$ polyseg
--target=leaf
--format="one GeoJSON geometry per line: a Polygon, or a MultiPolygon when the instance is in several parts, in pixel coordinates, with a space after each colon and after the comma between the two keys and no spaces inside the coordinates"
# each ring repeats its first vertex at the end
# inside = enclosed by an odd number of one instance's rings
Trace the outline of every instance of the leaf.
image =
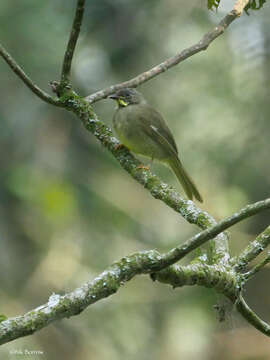
{"type": "Polygon", "coordinates": [[[8,318],[6,317],[8,316],[6,316],[2,314],[0,314],[0,323],[8,318]]]}
{"type": "Polygon", "coordinates": [[[250,0],[246,7],[245,6],[245,11],[248,16],[249,14],[248,10],[258,10],[262,8],[264,4],[265,2],[266,4],[266,0],[250,0]]]}
{"type": "Polygon", "coordinates": [[[219,7],[220,3],[221,0],[208,0],[208,9],[213,10],[215,9],[216,11],[218,7],[219,7]]]}

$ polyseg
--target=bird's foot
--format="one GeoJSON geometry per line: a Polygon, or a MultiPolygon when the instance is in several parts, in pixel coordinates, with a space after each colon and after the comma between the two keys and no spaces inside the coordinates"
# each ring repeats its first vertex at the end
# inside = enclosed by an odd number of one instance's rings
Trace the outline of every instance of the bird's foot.
{"type": "Polygon", "coordinates": [[[120,143],[121,144],[117,144],[115,147],[115,149],[116,151],[124,149],[128,149],[125,145],[120,143]]]}
{"type": "Polygon", "coordinates": [[[148,171],[150,170],[150,166],[147,166],[143,164],[141,164],[137,166],[137,169],[149,170],[148,171]]]}

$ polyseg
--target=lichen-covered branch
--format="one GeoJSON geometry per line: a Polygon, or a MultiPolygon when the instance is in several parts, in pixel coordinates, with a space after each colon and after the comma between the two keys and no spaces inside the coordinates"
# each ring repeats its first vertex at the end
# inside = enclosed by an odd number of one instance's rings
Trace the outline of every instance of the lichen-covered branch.
{"type": "Polygon", "coordinates": [[[193,250],[204,243],[208,240],[213,238],[220,233],[237,223],[241,221],[262,211],[270,208],[270,198],[257,202],[251,205],[248,205],[242,209],[238,212],[227,218],[219,222],[214,226],[203,231],[193,237],[182,245],[171,250],[170,250],[166,256],[166,261],[174,263],[174,260],[179,260],[192,250],[193,250]]]}
{"type": "Polygon", "coordinates": [[[237,309],[248,322],[265,335],[270,336],[270,325],[258,317],[249,307],[246,303],[241,295],[236,303],[236,305],[237,309]]]}
{"type": "Polygon", "coordinates": [[[258,272],[266,265],[270,262],[270,252],[268,252],[268,255],[260,262],[256,265],[250,270],[246,273],[244,275],[245,281],[249,280],[252,277],[258,272]]]}
{"type": "Polygon", "coordinates": [[[76,45],[80,32],[83,17],[84,11],[85,0],[78,0],[77,3],[76,11],[71,31],[63,62],[61,78],[61,85],[67,85],[68,82],[69,84],[70,79],[71,65],[76,45]]]}
{"type": "Polygon", "coordinates": [[[240,274],[231,269],[232,270],[225,269],[220,266],[215,265],[211,266],[204,264],[195,264],[182,267],[175,265],[171,266],[159,272],[152,275],[153,280],[173,286],[173,288],[189,285],[198,285],[206,287],[213,288],[218,292],[227,297],[236,307],[239,312],[245,319],[249,323],[261,332],[267,336],[270,336],[270,325],[258,317],[254,311],[250,309],[241,295],[242,287],[245,282],[244,277],[240,274]]]}
{"type": "Polygon", "coordinates": [[[0,54],[10,67],[13,71],[13,72],[19,76],[19,77],[31,91],[44,101],[50,104],[58,106],[61,106],[61,104],[57,98],[54,98],[42,90],[35,84],[33,82],[30,78],[16,62],[12,57],[5,49],[1,44],[0,47],[0,54]]]}
{"type": "Polygon", "coordinates": [[[241,286],[239,287],[241,283],[241,279],[239,275],[232,271],[229,271],[225,268],[221,266],[202,264],[202,262],[185,266],[173,265],[161,271],[151,275],[152,280],[171,285],[174,288],[185,286],[190,286],[197,285],[215,289],[218,292],[224,295],[234,303],[238,298],[241,290],[241,286]]]}
{"type": "Polygon", "coordinates": [[[270,226],[268,226],[261,234],[257,236],[255,240],[250,243],[240,254],[236,259],[235,262],[236,263],[235,267],[236,271],[240,271],[245,269],[247,265],[259,255],[270,243],[270,226]]]}
{"type": "Polygon", "coordinates": [[[190,47],[183,50],[181,52],[150,69],[142,73],[130,80],[117,84],[111,86],[102,90],[96,92],[86,97],[86,100],[92,103],[96,102],[107,97],[112,94],[116,91],[123,88],[128,87],[136,87],[149,80],[157,76],[180,63],[199,52],[206,50],[211,43],[224,32],[227,27],[240,15],[239,10],[234,9],[226,15],[215,28],[205,34],[199,42],[195,44],[190,47]]]}
{"type": "Polygon", "coordinates": [[[206,264],[197,264],[184,268],[174,268],[175,274],[173,277],[170,269],[164,273],[157,273],[178,261],[187,254],[229,227],[248,217],[266,209],[270,208],[270,198],[251,205],[249,205],[230,217],[220,222],[211,228],[203,231],[167,253],[161,254],[154,250],[136,253],[126,257],[114,264],[107,270],[91,282],[85,284],[81,287],[70,293],[62,296],[54,294],[51,296],[47,304],[41,306],[29,312],[24,315],[8,319],[0,323],[0,344],[2,344],[23,336],[29,335],[42,328],[54,321],[76,315],[83,311],[85,308],[103,298],[107,297],[115,293],[125,282],[131,280],[135,275],[154,273],[156,278],[163,282],[167,282],[172,281],[170,277],[174,279],[173,285],[178,286],[186,284],[196,284],[214,288],[225,295],[233,302],[238,298],[242,283],[241,275],[234,271],[228,266],[216,265],[210,266],[206,264]]]}

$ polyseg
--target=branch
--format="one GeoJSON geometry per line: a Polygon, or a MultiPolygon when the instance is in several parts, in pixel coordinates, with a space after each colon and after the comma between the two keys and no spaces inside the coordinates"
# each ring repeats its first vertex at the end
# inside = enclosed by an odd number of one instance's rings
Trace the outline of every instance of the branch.
{"type": "Polygon", "coordinates": [[[249,0],[237,0],[235,4],[234,9],[239,17],[240,16],[241,16],[244,10],[244,9],[249,2],[249,0]]]}
{"type": "Polygon", "coordinates": [[[260,262],[249,271],[248,272],[244,274],[245,281],[249,280],[252,276],[253,276],[259,271],[266,265],[270,262],[270,252],[268,252],[268,256],[266,257],[260,262]]]}
{"type": "MultiPolygon", "coordinates": [[[[94,280],[85,284],[81,287],[70,293],[62,296],[54,294],[50,297],[48,303],[41,306],[23,315],[0,322],[0,345],[23,336],[29,335],[46,326],[53,321],[79,314],[81,312],[90,305],[117,292],[122,284],[130,280],[135,276],[139,274],[147,274],[159,271],[168,267],[181,259],[187,254],[226,229],[248,217],[266,209],[270,208],[270,199],[267,199],[247,206],[230,217],[224,220],[194,236],[183,244],[162,255],[158,252],[154,250],[140,252],[123,258],[101,274],[94,280]]],[[[232,300],[236,299],[241,288],[239,281],[240,277],[236,277],[236,273],[227,271],[227,267],[217,266],[210,267],[202,264],[197,269],[197,275],[201,285],[214,287],[219,291],[225,294],[232,300]],[[204,282],[202,279],[202,273],[206,274],[204,282]],[[216,269],[212,274],[209,269],[216,269]],[[203,268],[208,270],[201,271],[203,268]]],[[[197,266],[193,266],[186,271],[188,278],[186,281],[191,281],[197,266]]]]}
{"type": "Polygon", "coordinates": [[[270,336],[270,325],[265,322],[256,315],[249,307],[246,303],[241,295],[240,295],[239,299],[236,304],[237,309],[247,321],[251,324],[257,329],[264,334],[268,336],[270,336]]]}
{"type": "Polygon", "coordinates": [[[268,199],[261,201],[255,203],[251,205],[248,205],[242,209],[238,212],[227,218],[219,222],[214,226],[201,232],[180,246],[175,248],[168,252],[166,256],[166,260],[168,264],[174,263],[184,257],[188,253],[198,247],[204,243],[208,240],[213,238],[223,231],[227,229],[237,223],[245,219],[262,211],[270,208],[270,197],[268,199]]]}
{"type": "Polygon", "coordinates": [[[65,85],[69,83],[70,79],[71,65],[76,45],[80,32],[84,11],[85,0],[78,0],[77,2],[77,6],[75,15],[70,35],[63,62],[61,78],[61,84],[65,85]]]}
{"type": "Polygon", "coordinates": [[[226,296],[231,302],[236,304],[237,309],[246,320],[253,326],[265,335],[270,336],[270,325],[265,322],[261,319],[250,309],[241,295],[242,283],[242,277],[237,275],[235,272],[227,270],[219,266],[213,265],[213,266],[198,264],[190,265],[183,267],[176,265],[171,266],[159,272],[152,275],[153,280],[156,280],[162,283],[173,285],[173,288],[180,287],[187,285],[198,285],[210,288],[213,288],[218,292],[226,296]]]}
{"type": "Polygon", "coordinates": [[[255,240],[248,245],[241,253],[237,258],[236,261],[235,270],[238,271],[245,269],[245,267],[261,253],[270,243],[270,226],[268,226],[261,234],[257,236],[255,240]]]}
{"type": "Polygon", "coordinates": [[[233,304],[238,299],[241,288],[237,286],[240,281],[238,275],[221,266],[197,263],[185,266],[173,265],[164,269],[164,270],[151,274],[151,278],[155,281],[171,285],[173,288],[187,286],[192,286],[197,285],[215,289],[218,292],[226,296],[233,304]]]}
{"type": "Polygon", "coordinates": [[[132,79],[109,87],[99,91],[86,97],[86,99],[89,103],[93,103],[105,98],[114,93],[118,90],[127,87],[136,87],[164,72],[182,62],[188,58],[203,50],[206,50],[211,43],[224,32],[227,27],[240,15],[240,7],[234,9],[226,15],[214,29],[205,34],[199,42],[192,46],[183,50],[183,51],[159,64],[149,70],[142,73],[132,79]]]}
{"type": "Polygon", "coordinates": [[[36,85],[33,82],[26,74],[23,70],[15,61],[11,56],[4,48],[1,44],[0,46],[0,54],[4,59],[13,71],[15,73],[19,76],[19,77],[31,91],[39,97],[39,98],[48,103],[57,106],[62,106],[61,102],[57,99],[52,97],[48,94],[42,90],[36,85]]]}

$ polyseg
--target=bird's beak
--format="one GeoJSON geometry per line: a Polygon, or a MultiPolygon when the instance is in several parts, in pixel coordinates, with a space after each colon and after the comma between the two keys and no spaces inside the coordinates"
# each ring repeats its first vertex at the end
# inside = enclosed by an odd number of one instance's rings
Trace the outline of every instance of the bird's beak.
{"type": "Polygon", "coordinates": [[[115,94],[113,94],[107,97],[110,99],[117,100],[119,97],[115,94]]]}

